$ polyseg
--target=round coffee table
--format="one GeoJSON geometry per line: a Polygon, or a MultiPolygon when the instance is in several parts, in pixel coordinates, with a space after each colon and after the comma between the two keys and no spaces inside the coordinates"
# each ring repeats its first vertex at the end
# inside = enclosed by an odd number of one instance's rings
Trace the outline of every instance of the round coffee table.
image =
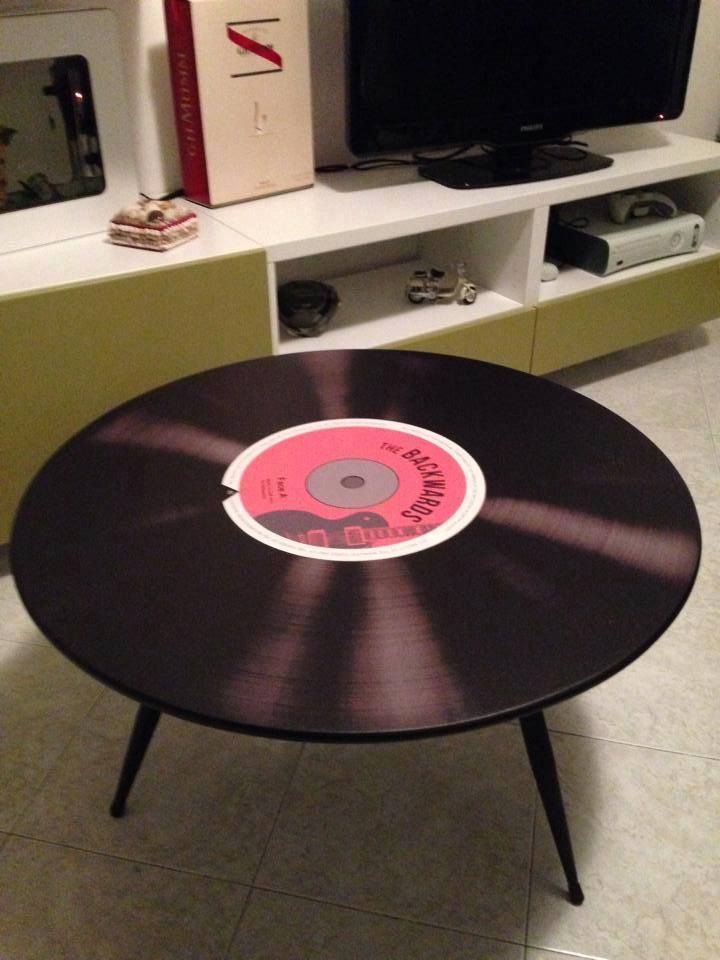
{"type": "Polygon", "coordinates": [[[635,659],[661,635],[681,608],[693,584],[700,558],[700,530],[688,488],[667,458],[635,428],[587,398],[547,381],[490,364],[429,354],[397,351],[322,351],[248,361],[192,376],[138,397],[91,424],[59,450],[34,478],[19,508],[11,543],[11,564],[20,595],[39,628],[73,662],[140,704],[111,812],[120,816],[158,719],[164,711],[200,723],[269,737],[352,742],[431,736],[517,718],[575,904],[582,900],[543,708],[600,683],[635,659]]]}

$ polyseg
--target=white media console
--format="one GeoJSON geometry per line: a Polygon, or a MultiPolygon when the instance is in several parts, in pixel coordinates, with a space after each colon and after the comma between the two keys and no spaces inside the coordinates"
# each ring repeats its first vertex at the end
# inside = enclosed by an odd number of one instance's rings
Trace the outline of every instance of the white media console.
{"type": "Polygon", "coordinates": [[[418,178],[413,170],[395,169],[325,175],[310,189],[211,210],[199,208],[200,238],[164,253],[113,246],[106,241],[104,223],[96,234],[0,255],[0,352],[3,357],[0,404],[5,412],[0,447],[7,451],[0,500],[0,543],[7,538],[14,509],[31,474],[58,445],[95,416],[146,389],[197,370],[269,353],[340,348],[400,347],[475,357],[542,374],[720,316],[720,143],[673,134],[658,127],[623,129],[591,142],[592,150],[614,156],[612,167],[564,179],[507,187],[458,192],[418,178]],[[559,204],[648,186],[670,195],[680,208],[703,216],[706,239],[698,252],[663,259],[601,278],[574,268],[563,268],[555,281],[542,283],[541,270],[551,209],[559,204]],[[329,328],[317,338],[298,339],[284,334],[277,319],[277,284],[290,279],[322,279],[336,285],[342,302],[329,328]],[[418,266],[441,266],[463,258],[480,291],[474,304],[411,305],[405,297],[405,279],[418,266]]]}
{"type": "MultiPolygon", "coordinates": [[[[342,303],[329,329],[317,338],[300,339],[286,335],[279,325],[274,296],[269,301],[273,350],[278,353],[328,348],[379,347],[475,329],[521,311],[541,309],[581,295],[595,296],[640,280],[651,281],[680,268],[691,268],[720,255],[720,144],[672,134],[656,126],[611,132],[592,140],[592,149],[614,156],[614,165],[604,170],[556,180],[478,190],[452,190],[418,178],[413,169],[397,168],[323,175],[313,189],[211,211],[212,217],[257,242],[267,252],[269,290],[290,279],[321,279],[334,284],[342,303]],[[555,205],[650,185],[672,196],[680,208],[702,215],[706,223],[705,242],[697,253],[663,259],[603,279],[574,268],[562,268],[557,280],[543,284],[541,274],[550,210],[555,205]],[[404,283],[412,268],[429,265],[442,266],[457,258],[467,262],[469,276],[481,287],[475,304],[410,305],[404,297],[404,283]]],[[[678,327],[698,322],[690,302],[685,324],[678,316],[678,327]]],[[[717,311],[720,315],[720,285],[715,286],[717,311]]],[[[646,295],[652,298],[652,283],[648,283],[646,295]]],[[[530,357],[529,369],[538,369],[530,357]]]]}

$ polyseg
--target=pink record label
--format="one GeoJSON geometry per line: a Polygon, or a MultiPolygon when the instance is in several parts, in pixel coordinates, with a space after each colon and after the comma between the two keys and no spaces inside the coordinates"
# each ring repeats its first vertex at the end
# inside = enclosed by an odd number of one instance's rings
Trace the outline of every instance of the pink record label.
{"type": "Polygon", "coordinates": [[[231,519],[248,534],[276,549],[309,558],[337,560],[373,560],[400,556],[428,548],[456,534],[475,518],[485,498],[485,481],[480,467],[466,451],[445,437],[419,427],[384,420],[346,419],[308,423],[272,434],[249,447],[227,467],[222,483],[236,492],[223,502],[231,519]]]}

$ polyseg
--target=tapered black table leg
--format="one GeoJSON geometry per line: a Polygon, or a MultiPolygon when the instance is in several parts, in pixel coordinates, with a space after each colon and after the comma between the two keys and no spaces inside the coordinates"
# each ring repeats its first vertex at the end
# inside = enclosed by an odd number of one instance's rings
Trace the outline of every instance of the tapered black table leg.
{"type": "Polygon", "coordinates": [[[585,898],[578,880],[569,831],[552,746],[543,713],[537,712],[521,719],[521,726],[527,752],[531,766],[568,884],[569,898],[570,902],[579,906],[585,898]]]}
{"type": "Polygon", "coordinates": [[[124,814],[126,801],[141,765],[147,749],[161,715],[160,711],[156,710],[145,705],[140,705],[135,720],[113,802],[110,808],[110,812],[113,817],[120,817],[124,814]]]}

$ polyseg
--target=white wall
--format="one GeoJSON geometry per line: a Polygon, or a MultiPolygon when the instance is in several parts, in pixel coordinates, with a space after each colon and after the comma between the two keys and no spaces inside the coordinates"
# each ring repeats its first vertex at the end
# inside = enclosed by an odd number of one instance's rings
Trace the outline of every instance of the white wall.
{"type": "Polygon", "coordinates": [[[716,0],[702,0],[693,58],[684,112],[682,116],[674,121],[669,121],[666,126],[682,133],[707,139],[716,139],[720,128],[720,3],[716,0]]]}

